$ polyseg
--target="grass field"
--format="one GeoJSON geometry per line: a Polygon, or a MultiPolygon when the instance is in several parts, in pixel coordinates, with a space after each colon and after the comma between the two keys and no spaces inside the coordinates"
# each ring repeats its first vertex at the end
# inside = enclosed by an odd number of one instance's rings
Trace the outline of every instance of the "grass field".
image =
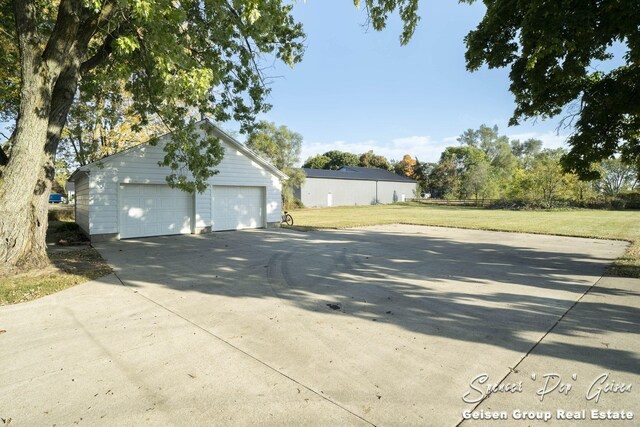
{"type": "Polygon", "coordinates": [[[388,205],[341,207],[314,209],[300,209],[293,212],[296,227],[301,229],[322,228],[343,228],[394,223],[451,227],[570,236],[623,240],[633,242],[627,252],[609,270],[608,274],[627,277],[640,277],[640,211],[573,210],[527,211],[495,210],[467,207],[431,206],[411,203],[388,205]]]}

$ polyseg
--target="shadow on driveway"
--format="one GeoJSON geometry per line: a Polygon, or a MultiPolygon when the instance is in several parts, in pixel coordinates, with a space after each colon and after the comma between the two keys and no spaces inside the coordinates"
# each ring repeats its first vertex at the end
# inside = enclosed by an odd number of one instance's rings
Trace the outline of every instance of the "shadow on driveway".
{"type": "MultiPolygon", "coordinates": [[[[345,324],[354,318],[397,327],[410,333],[428,337],[440,337],[465,343],[476,343],[526,353],[599,278],[607,265],[625,250],[623,242],[420,227],[388,227],[304,233],[284,230],[265,230],[131,240],[98,245],[99,249],[127,286],[137,288],[146,296],[188,317],[193,313],[211,320],[213,326],[233,335],[231,325],[222,326],[226,319],[234,320],[239,307],[228,301],[241,299],[250,318],[252,305],[256,305],[255,322],[264,322],[261,306],[255,301],[266,300],[314,314],[337,317],[345,324]],[[205,296],[216,296],[222,299],[201,300],[205,296]]],[[[639,308],[598,302],[586,303],[589,315],[578,323],[569,318],[564,320],[564,333],[570,335],[605,331],[638,333],[639,308]]],[[[620,349],[611,349],[603,346],[565,353],[579,361],[600,363],[602,368],[638,373],[640,365],[639,355],[620,349]]],[[[591,293],[616,293],[621,291],[593,287],[591,293]]],[[[267,326],[262,325],[255,330],[255,340],[259,341],[267,326]]],[[[557,343],[546,347],[550,353],[564,354],[553,347],[564,345],[557,343]]],[[[313,333],[314,325],[305,325],[306,333],[313,333]]],[[[640,293],[625,291],[636,298],[640,293]]],[[[251,336],[251,330],[245,330],[245,336],[251,336]]]]}

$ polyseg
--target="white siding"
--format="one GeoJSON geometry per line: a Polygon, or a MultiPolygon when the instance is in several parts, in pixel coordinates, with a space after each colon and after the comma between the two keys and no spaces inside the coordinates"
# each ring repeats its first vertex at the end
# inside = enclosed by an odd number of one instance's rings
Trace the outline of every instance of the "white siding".
{"type": "Polygon", "coordinates": [[[307,177],[301,187],[300,194],[301,200],[306,207],[327,207],[328,195],[331,192],[332,206],[367,205],[371,205],[376,203],[376,183],[373,181],[318,178],[311,178],[307,177]]]}
{"type": "Polygon", "coordinates": [[[89,179],[85,174],[81,174],[75,183],[75,189],[76,193],[75,202],[75,221],[85,233],[90,234],[89,219],[90,196],[89,187],[89,179]]]}
{"type": "MultiPolygon", "coordinates": [[[[151,184],[165,184],[167,175],[171,173],[170,168],[157,166],[164,157],[163,145],[168,140],[166,136],[161,138],[156,146],[144,144],[129,150],[125,153],[104,160],[101,165],[92,166],[90,173],[91,210],[89,231],[91,235],[118,233],[118,191],[119,183],[151,184]]],[[[220,172],[209,179],[209,185],[259,186],[266,188],[266,217],[268,222],[279,222],[281,207],[281,185],[280,178],[244,154],[237,148],[221,139],[221,144],[225,151],[224,158],[216,168],[220,172]]],[[[195,195],[195,227],[211,226],[211,192],[208,188],[204,193],[195,195]]],[[[224,138],[222,134],[217,135],[224,138]]]]}
{"type": "Polygon", "coordinates": [[[207,227],[211,225],[211,188],[209,187],[202,193],[196,195],[195,200],[195,227],[200,228],[207,227]]]}
{"type": "Polygon", "coordinates": [[[217,168],[221,172],[209,179],[210,184],[215,185],[237,186],[266,187],[266,222],[280,222],[281,218],[281,183],[280,179],[268,170],[245,155],[238,149],[222,141],[222,145],[225,150],[224,158],[217,168]]]}
{"type": "Polygon", "coordinates": [[[307,178],[299,190],[299,196],[304,205],[308,207],[327,207],[330,193],[333,206],[372,205],[378,203],[386,204],[401,201],[404,193],[406,201],[414,197],[415,183],[409,182],[399,182],[356,180],[335,179],[327,178],[307,178]]]}
{"type": "Polygon", "coordinates": [[[402,196],[404,193],[406,200],[415,198],[415,193],[417,184],[410,182],[381,182],[378,183],[378,197],[379,203],[385,204],[402,201],[402,196]]]}

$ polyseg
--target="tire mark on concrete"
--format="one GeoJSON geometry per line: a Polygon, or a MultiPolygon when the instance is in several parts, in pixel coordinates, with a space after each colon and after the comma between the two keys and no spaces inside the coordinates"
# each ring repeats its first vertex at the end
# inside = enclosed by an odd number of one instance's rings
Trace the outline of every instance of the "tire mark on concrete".
{"type": "Polygon", "coordinates": [[[283,299],[281,293],[285,288],[283,284],[284,280],[282,277],[281,268],[281,261],[282,253],[274,253],[270,258],[268,262],[267,269],[267,281],[272,291],[277,298],[283,299]]]}

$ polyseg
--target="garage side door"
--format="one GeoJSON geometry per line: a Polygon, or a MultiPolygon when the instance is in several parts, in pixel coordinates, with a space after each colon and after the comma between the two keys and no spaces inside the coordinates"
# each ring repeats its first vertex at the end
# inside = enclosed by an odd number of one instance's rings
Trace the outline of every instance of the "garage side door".
{"type": "Polygon", "coordinates": [[[191,221],[193,206],[193,195],[177,189],[173,189],[165,185],[154,185],[146,184],[142,185],[126,184],[119,187],[120,220],[119,225],[121,238],[127,238],[191,233],[191,221]]]}
{"type": "Polygon", "coordinates": [[[264,197],[265,191],[264,187],[220,186],[213,186],[212,197],[213,197],[212,206],[212,229],[215,231],[245,229],[250,228],[260,228],[265,226],[265,206],[264,197]]]}

